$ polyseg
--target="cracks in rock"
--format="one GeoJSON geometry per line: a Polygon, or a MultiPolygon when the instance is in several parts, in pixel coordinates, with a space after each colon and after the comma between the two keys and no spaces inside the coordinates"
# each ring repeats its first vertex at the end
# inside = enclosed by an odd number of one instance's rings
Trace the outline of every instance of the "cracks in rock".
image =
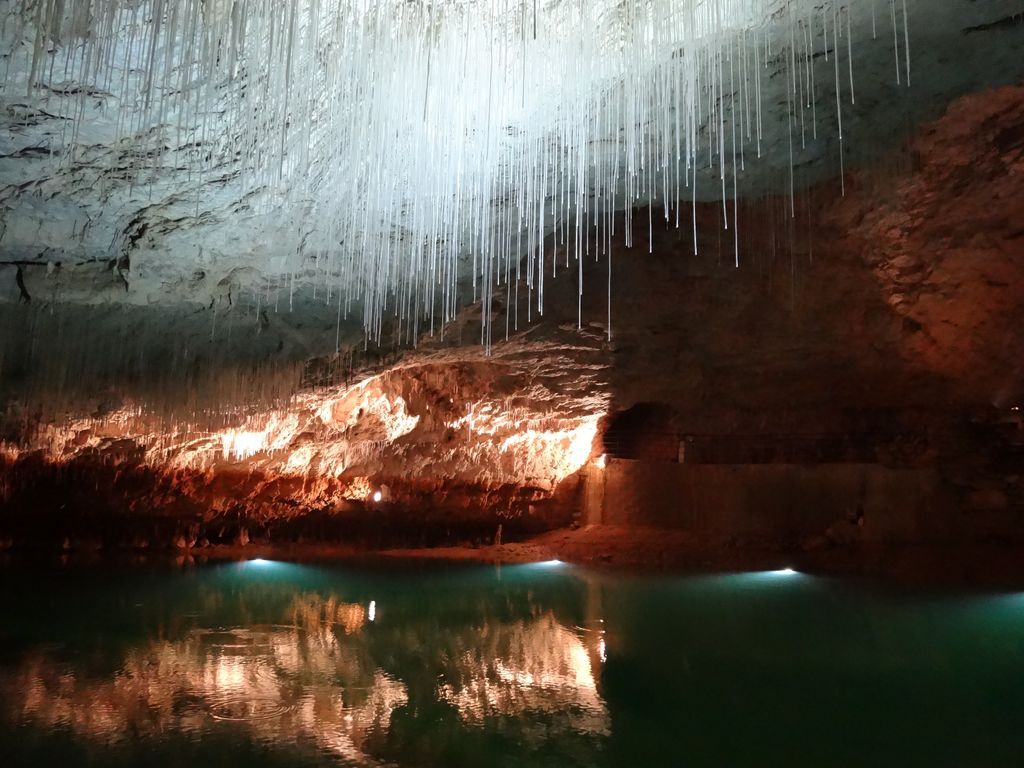
{"type": "Polygon", "coordinates": [[[59,96],[85,96],[94,97],[98,99],[115,98],[113,94],[109,92],[93,86],[76,85],[72,84],[64,85],[52,85],[37,81],[34,85],[35,88],[45,90],[59,96]]]}
{"type": "Polygon", "coordinates": [[[23,301],[26,303],[31,303],[31,298],[25,286],[22,265],[17,267],[15,278],[16,284],[20,292],[19,301],[23,301]]]}
{"type": "Polygon", "coordinates": [[[116,267],[127,289],[127,282],[124,273],[130,270],[130,253],[139,247],[144,240],[152,247],[156,244],[156,237],[166,235],[187,225],[200,225],[217,221],[217,217],[209,212],[203,212],[197,216],[187,215],[172,218],[158,214],[157,211],[185,202],[184,195],[173,195],[162,202],[141,208],[123,229],[124,243],[121,256],[117,261],[116,267]]]}
{"type": "Polygon", "coordinates": [[[51,113],[20,102],[7,105],[6,111],[13,121],[6,127],[13,132],[16,130],[37,127],[50,120],[65,121],[72,121],[72,118],[51,113]]]}
{"type": "MultiPolygon", "coordinates": [[[[29,303],[32,299],[24,283],[23,267],[44,267],[48,273],[61,269],[64,264],[63,260],[51,261],[21,259],[23,260],[6,260],[0,261],[0,266],[13,266],[17,268],[15,279],[20,293],[19,302],[29,303]]],[[[105,264],[107,270],[111,272],[121,283],[127,292],[129,288],[127,275],[130,270],[130,258],[126,254],[116,259],[97,258],[85,259],[74,262],[73,267],[83,267],[91,265],[105,264]]]]}
{"type": "Polygon", "coordinates": [[[1000,130],[995,136],[993,142],[993,146],[999,151],[1003,158],[1004,164],[1008,164],[1024,155],[1024,125],[1016,124],[1000,130]]]}
{"type": "MultiPolygon", "coordinates": [[[[0,262],[0,266],[14,266],[16,269],[15,278],[15,282],[19,292],[19,296],[18,303],[31,303],[32,298],[24,282],[24,267],[45,267],[48,274],[53,271],[60,269],[62,262],[58,261],[22,260],[6,260],[0,262]]],[[[47,248],[40,256],[45,256],[47,248]]]]}
{"type": "Polygon", "coordinates": [[[987,23],[966,27],[961,30],[962,34],[967,35],[975,33],[1013,28],[1024,24],[1024,9],[999,19],[987,23]]]}
{"type": "Polygon", "coordinates": [[[22,148],[6,154],[0,154],[0,159],[15,159],[38,158],[47,158],[59,154],[39,145],[35,145],[22,148]]]}
{"type": "Polygon", "coordinates": [[[122,283],[126,292],[129,290],[129,284],[127,279],[127,275],[130,270],[130,256],[126,253],[115,260],[113,258],[110,262],[110,268],[112,272],[122,283]]]}

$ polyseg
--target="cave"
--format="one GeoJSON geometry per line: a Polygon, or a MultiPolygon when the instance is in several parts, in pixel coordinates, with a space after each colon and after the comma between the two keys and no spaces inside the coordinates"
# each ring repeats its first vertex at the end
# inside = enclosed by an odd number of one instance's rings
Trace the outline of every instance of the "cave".
{"type": "Polygon", "coordinates": [[[0,632],[0,749],[14,764],[456,766],[1012,765],[1024,754],[1024,697],[1005,682],[1024,674],[1024,16],[1021,0],[716,0],[11,0],[0,8],[0,588],[7,611],[0,632]]]}

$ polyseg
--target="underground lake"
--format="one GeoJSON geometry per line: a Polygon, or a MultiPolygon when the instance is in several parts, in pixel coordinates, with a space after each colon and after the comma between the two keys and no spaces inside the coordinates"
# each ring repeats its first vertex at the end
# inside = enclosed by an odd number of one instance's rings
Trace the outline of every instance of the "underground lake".
{"type": "Polygon", "coordinates": [[[214,766],[850,766],[991,766],[1016,764],[1024,750],[1024,593],[922,591],[784,570],[706,575],[650,575],[586,569],[557,561],[512,565],[406,561],[317,565],[253,559],[183,567],[9,564],[0,569],[5,619],[0,626],[0,745],[5,766],[214,766]]]}

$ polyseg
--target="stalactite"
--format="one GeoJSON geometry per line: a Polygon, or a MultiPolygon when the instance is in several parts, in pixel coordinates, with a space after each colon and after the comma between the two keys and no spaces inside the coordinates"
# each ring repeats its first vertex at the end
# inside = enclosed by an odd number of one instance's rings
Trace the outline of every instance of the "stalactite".
{"type": "MultiPolygon", "coordinates": [[[[854,76],[851,8],[869,1],[874,36],[874,0],[829,0],[811,5],[777,0],[652,0],[648,2],[556,3],[365,0],[67,0],[61,4],[19,0],[16,56],[27,57],[27,67],[7,66],[4,94],[60,87],[80,95],[57,98],[70,130],[51,149],[54,163],[73,163],[90,92],[104,88],[118,91],[117,140],[131,167],[128,177],[153,185],[162,145],[190,170],[196,217],[202,214],[211,179],[230,175],[232,188],[258,215],[279,220],[285,254],[275,281],[274,312],[286,279],[290,308],[298,280],[323,282],[341,320],[358,311],[368,338],[380,341],[387,316],[413,344],[421,328],[441,333],[470,293],[482,306],[481,345],[492,345],[492,310],[504,299],[506,334],[518,327],[522,294],[528,320],[544,311],[544,275],[558,273],[556,259],[575,260],[582,291],[584,256],[609,257],[617,209],[625,210],[625,241],[632,246],[633,209],[647,207],[649,244],[655,212],[679,226],[681,205],[697,202],[699,168],[717,174],[724,228],[732,228],[735,265],[740,266],[738,212],[749,149],[762,157],[765,84],[774,65],[785,71],[790,173],[788,182],[791,214],[795,215],[793,130],[807,148],[806,118],[817,140],[816,32],[820,18],[825,60],[833,56],[838,142],[843,157],[839,39],[845,32],[851,104],[854,76]],[[550,254],[544,238],[555,234],[550,254]]],[[[905,73],[901,73],[896,0],[890,0],[898,78],[910,83],[909,24],[902,2],[905,73]]]]}

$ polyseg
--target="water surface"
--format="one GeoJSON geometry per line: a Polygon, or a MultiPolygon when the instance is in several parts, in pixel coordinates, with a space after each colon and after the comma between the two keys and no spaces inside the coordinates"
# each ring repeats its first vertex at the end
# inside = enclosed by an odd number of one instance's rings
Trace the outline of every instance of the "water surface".
{"type": "Polygon", "coordinates": [[[0,568],[4,612],[0,638],[0,763],[8,766],[420,766],[1018,766],[1024,759],[1024,594],[927,596],[787,572],[660,578],[589,572],[559,563],[496,567],[458,565],[318,566],[254,561],[182,569],[0,568]]]}

